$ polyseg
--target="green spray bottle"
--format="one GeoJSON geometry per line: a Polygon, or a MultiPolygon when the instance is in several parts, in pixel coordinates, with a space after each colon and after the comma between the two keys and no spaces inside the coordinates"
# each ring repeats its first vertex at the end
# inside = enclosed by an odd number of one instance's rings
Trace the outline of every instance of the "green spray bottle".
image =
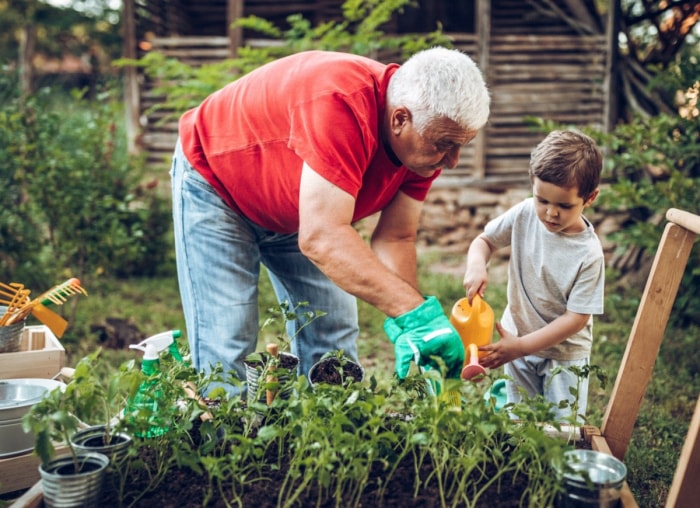
{"type": "Polygon", "coordinates": [[[165,434],[169,429],[158,418],[158,405],[162,397],[162,391],[158,386],[158,381],[151,378],[160,371],[160,353],[167,349],[176,360],[182,362],[183,360],[177,348],[175,340],[181,336],[181,330],[171,330],[151,336],[138,344],[129,345],[130,349],[137,349],[144,352],[141,368],[143,374],[149,378],[142,383],[134,397],[128,401],[127,409],[128,413],[136,412],[144,408],[148,410],[151,416],[149,418],[150,428],[144,432],[137,432],[136,435],[140,437],[155,437],[165,434]]]}

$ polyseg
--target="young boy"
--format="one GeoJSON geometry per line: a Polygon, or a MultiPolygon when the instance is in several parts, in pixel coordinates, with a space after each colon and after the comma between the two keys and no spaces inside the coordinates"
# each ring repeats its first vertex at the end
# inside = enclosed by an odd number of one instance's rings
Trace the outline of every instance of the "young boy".
{"type": "MultiPolygon", "coordinates": [[[[581,213],[597,199],[602,162],[602,153],[591,138],[576,131],[553,131],[532,151],[529,172],[533,195],[487,224],[483,233],[474,240],[468,249],[464,286],[470,301],[476,293],[483,297],[487,282],[487,265],[494,251],[509,246],[511,250],[508,272],[507,305],[501,320],[495,327],[502,338],[495,343],[479,349],[489,353],[480,361],[484,367],[492,369],[505,365],[504,371],[512,380],[506,382],[508,402],[521,401],[520,387],[530,396],[543,395],[545,399],[556,404],[568,399],[570,406],[575,402],[569,388],[577,388],[577,376],[569,370],[570,366],[583,366],[588,363],[592,344],[592,314],[603,314],[604,300],[604,258],[601,245],[592,225],[581,213]],[[555,367],[561,367],[560,372],[553,374],[555,367]]],[[[586,415],[588,380],[582,379],[578,391],[578,415],[586,415]]],[[[556,409],[556,420],[566,420],[571,414],[571,407],[556,409]]]]}

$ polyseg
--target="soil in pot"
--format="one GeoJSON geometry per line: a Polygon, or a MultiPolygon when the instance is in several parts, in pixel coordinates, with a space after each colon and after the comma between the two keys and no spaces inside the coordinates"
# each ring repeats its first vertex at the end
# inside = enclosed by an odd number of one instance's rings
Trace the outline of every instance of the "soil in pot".
{"type": "Polygon", "coordinates": [[[343,361],[336,357],[330,357],[321,360],[310,369],[309,376],[309,380],[311,384],[324,383],[336,385],[342,385],[344,381],[350,379],[357,382],[362,381],[364,374],[362,367],[358,364],[348,359],[343,361]]]}
{"type": "Polygon", "coordinates": [[[112,432],[109,443],[105,443],[106,434],[104,425],[98,425],[83,429],[77,432],[71,437],[71,441],[74,447],[81,452],[85,453],[90,452],[97,452],[108,456],[113,463],[118,463],[125,457],[132,442],[132,438],[129,435],[122,432],[112,432]]]}

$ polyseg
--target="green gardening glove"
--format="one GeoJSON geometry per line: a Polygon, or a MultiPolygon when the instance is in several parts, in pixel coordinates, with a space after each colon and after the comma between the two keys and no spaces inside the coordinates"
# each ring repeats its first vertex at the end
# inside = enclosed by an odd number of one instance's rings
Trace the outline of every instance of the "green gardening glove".
{"type": "Polygon", "coordinates": [[[418,307],[406,313],[395,318],[386,318],[384,325],[385,332],[394,345],[395,355],[395,369],[399,379],[404,379],[408,373],[411,361],[415,361],[417,365],[432,368],[438,368],[438,364],[429,357],[434,356],[442,358],[448,368],[447,377],[459,379],[463,365],[465,353],[460,337],[447,318],[435,296],[430,296],[418,307]]]}

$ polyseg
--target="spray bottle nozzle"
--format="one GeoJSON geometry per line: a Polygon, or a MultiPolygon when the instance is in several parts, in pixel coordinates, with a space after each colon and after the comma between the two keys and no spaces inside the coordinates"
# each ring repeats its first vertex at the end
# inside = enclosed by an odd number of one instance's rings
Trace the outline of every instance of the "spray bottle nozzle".
{"type": "Polygon", "coordinates": [[[137,344],[133,344],[128,347],[144,351],[144,359],[153,359],[158,358],[159,353],[169,348],[171,351],[177,348],[172,348],[175,344],[175,339],[181,336],[181,330],[171,330],[169,331],[159,333],[148,338],[137,344]]]}

